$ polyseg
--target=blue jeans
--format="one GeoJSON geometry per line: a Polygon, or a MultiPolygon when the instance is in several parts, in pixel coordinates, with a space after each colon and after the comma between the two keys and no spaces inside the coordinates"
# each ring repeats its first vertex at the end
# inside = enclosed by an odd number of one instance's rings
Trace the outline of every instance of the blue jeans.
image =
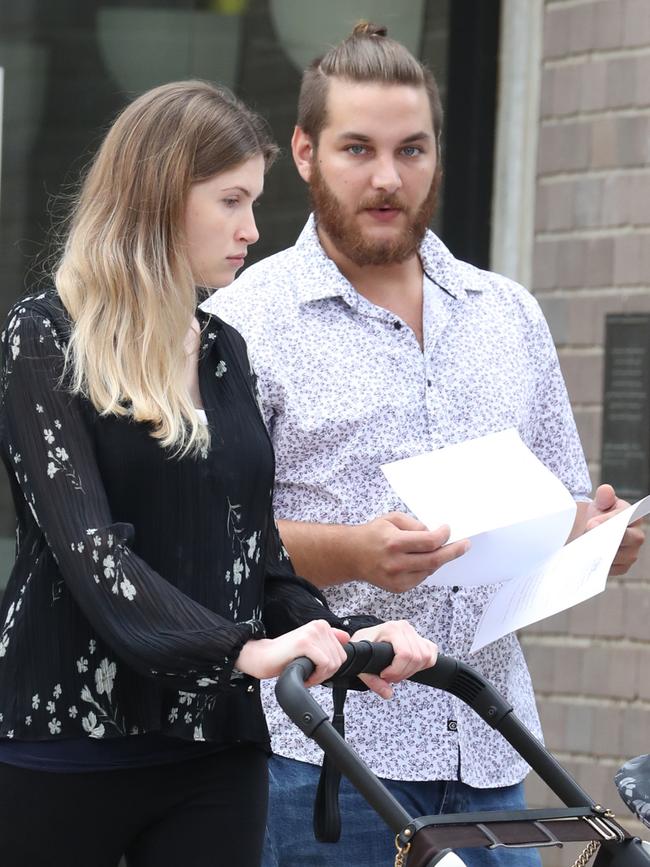
{"type": "MultiPolygon", "coordinates": [[[[272,756],[269,766],[270,798],[262,867],[384,867],[393,867],[395,855],[394,835],[345,778],[341,781],[340,796],[342,831],[339,843],[319,843],[314,839],[312,823],[313,808],[320,767],[277,756],[272,756]]],[[[389,790],[412,816],[491,810],[524,808],[523,784],[503,788],[476,789],[457,781],[409,782],[382,780],[389,790]]],[[[490,850],[483,848],[464,848],[456,851],[469,867],[540,867],[541,862],[536,849],[490,850]]]]}

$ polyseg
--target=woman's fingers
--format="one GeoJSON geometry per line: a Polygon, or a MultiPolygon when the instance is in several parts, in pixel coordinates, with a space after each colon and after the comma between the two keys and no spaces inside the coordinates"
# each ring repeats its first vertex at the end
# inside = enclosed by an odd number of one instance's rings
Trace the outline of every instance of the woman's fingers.
{"type": "Polygon", "coordinates": [[[353,640],[386,641],[392,644],[395,654],[393,661],[380,675],[385,682],[398,682],[423,669],[433,667],[437,658],[437,648],[434,643],[419,635],[407,621],[393,621],[358,631],[353,637],[353,640]]]}
{"type": "Polygon", "coordinates": [[[304,640],[306,645],[300,655],[304,655],[311,659],[315,666],[314,671],[306,682],[307,686],[316,685],[330,678],[346,660],[346,655],[342,644],[349,642],[349,635],[342,630],[333,628],[325,621],[314,621],[306,626],[304,640]]]}

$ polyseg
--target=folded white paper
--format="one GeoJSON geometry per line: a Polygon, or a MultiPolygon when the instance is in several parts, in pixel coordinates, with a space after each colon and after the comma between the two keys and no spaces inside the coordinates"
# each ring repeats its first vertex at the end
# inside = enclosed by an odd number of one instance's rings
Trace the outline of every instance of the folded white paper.
{"type": "Polygon", "coordinates": [[[475,651],[509,633],[580,603],[604,591],[609,571],[628,525],[650,513],[650,495],[580,536],[559,550],[536,571],[521,578],[508,581],[497,591],[484,612],[476,632],[471,650],[475,651]]]}
{"type": "Polygon", "coordinates": [[[447,523],[451,529],[450,542],[469,537],[472,545],[470,551],[427,578],[426,584],[467,586],[503,582],[484,611],[472,644],[473,652],[509,633],[566,609],[604,591],[612,562],[628,525],[650,513],[650,495],[565,545],[574,522],[577,505],[565,487],[526,447],[514,429],[508,430],[386,465],[381,467],[393,489],[414,515],[431,529],[447,523]]]}
{"type": "Polygon", "coordinates": [[[524,444],[513,428],[504,431],[382,466],[382,470],[395,492],[414,515],[431,530],[448,523],[451,530],[450,542],[469,538],[473,546],[463,557],[444,566],[425,581],[432,584],[466,586],[495,583],[528,573],[564,544],[574,523],[576,508],[573,498],[564,486],[536,457],[524,444]]]}

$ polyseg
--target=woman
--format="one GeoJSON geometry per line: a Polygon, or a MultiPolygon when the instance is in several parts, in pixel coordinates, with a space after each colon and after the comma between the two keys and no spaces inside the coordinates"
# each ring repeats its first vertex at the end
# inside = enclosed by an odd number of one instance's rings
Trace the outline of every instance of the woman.
{"type": "MultiPolygon", "coordinates": [[[[230,282],[258,235],[251,210],[276,151],[261,120],[224,91],[202,82],[181,82],[149,91],[126,108],[110,129],[82,184],[54,281],[56,287],[15,304],[2,337],[4,352],[0,444],[10,477],[18,522],[17,560],[0,611],[0,862],[4,867],[115,866],[124,852],[130,867],[257,865],[265,819],[268,738],[259,700],[258,679],[276,675],[290,659],[305,653],[317,663],[312,684],[326,679],[341,663],[347,634],[314,588],[295,576],[283,553],[272,516],[273,454],[256,402],[255,389],[242,338],[224,322],[197,309],[202,293],[196,286],[217,287],[230,282]]],[[[372,618],[358,617],[351,630],[358,637],[391,640],[398,651],[395,663],[370,685],[387,697],[391,682],[434,663],[435,647],[402,623],[378,625],[372,618]]]]}

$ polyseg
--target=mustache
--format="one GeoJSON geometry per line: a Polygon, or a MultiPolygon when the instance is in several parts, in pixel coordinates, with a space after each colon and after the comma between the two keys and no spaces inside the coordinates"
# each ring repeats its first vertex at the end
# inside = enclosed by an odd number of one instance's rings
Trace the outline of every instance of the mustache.
{"type": "Polygon", "coordinates": [[[407,210],[406,203],[396,194],[382,194],[373,197],[369,197],[361,201],[358,208],[358,212],[371,209],[378,209],[382,207],[386,207],[403,211],[407,210]]]}

